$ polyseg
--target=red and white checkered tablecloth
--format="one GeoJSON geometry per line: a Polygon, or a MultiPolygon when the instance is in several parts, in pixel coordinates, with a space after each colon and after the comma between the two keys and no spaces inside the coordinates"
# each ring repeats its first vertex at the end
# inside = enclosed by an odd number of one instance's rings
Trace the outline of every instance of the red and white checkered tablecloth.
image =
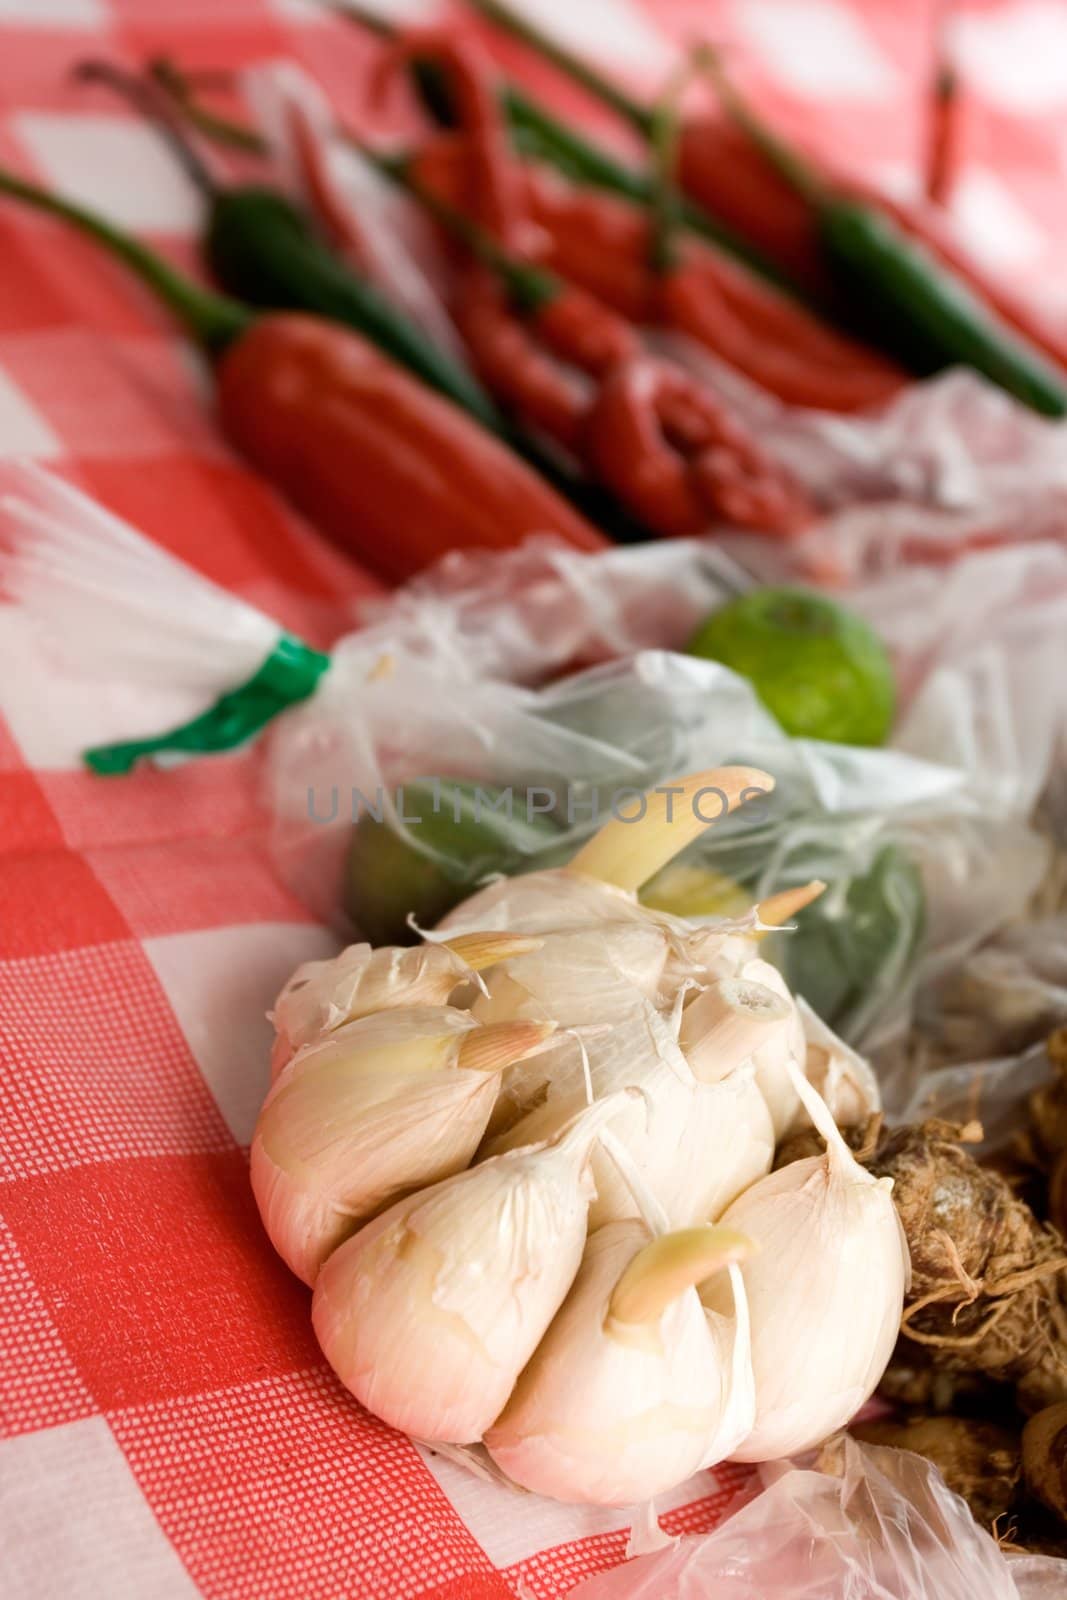
{"type": "MultiPolygon", "coordinates": [[[[296,962],[331,949],[331,939],[273,877],[253,755],[223,758],[109,783],[78,770],[77,751],[84,742],[169,723],[195,709],[164,688],[152,699],[64,673],[10,610],[0,618],[0,1593],[11,1600],[183,1600],[340,1600],[556,1600],[584,1575],[622,1559],[628,1519],[510,1495],[424,1453],[362,1412],[329,1374],[311,1335],[307,1294],[271,1253],[247,1186],[246,1147],[267,1074],[269,1001],[296,962]]],[[[173,551],[320,644],[342,630],[352,600],[373,588],[225,451],[211,424],[205,375],[146,296],[98,253],[54,224],[0,203],[0,461],[27,456],[63,473],[173,551]]],[[[151,135],[114,104],[71,83],[70,64],[89,53],[136,61],[164,48],[191,66],[230,67],[285,54],[311,68],[337,102],[356,109],[367,44],[303,0],[0,0],[0,158],[102,208],[185,262],[192,262],[198,200],[151,135]]],[[[929,56],[932,7],[912,0],[646,0],[539,0],[577,42],[648,76],[668,59],[667,35],[709,30],[732,39],[758,87],[794,125],[897,183],[910,181],[919,144],[919,75],[929,56]]],[[[1067,245],[1067,5],[1058,0],[961,5],[955,34],[973,95],[973,146],[956,201],[962,226],[987,258],[1055,300],[1067,245]]],[[[673,1533],[712,1526],[738,1475],[730,1469],[694,1481],[667,1503],[664,1524],[673,1533]]]]}

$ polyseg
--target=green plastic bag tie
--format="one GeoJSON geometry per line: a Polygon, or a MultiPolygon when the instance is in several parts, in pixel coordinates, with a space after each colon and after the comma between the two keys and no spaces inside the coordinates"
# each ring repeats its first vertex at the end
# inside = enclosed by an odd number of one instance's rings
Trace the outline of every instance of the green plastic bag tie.
{"type": "Polygon", "coordinates": [[[273,650],[253,676],[237,688],[222,695],[208,710],[190,721],[157,736],[93,747],[83,752],[83,761],[93,771],[102,775],[127,774],[140,759],[162,754],[182,753],[197,754],[215,753],[236,748],[251,739],[279,713],[311,696],[330,663],[330,657],[289,634],[282,634],[273,650]]]}

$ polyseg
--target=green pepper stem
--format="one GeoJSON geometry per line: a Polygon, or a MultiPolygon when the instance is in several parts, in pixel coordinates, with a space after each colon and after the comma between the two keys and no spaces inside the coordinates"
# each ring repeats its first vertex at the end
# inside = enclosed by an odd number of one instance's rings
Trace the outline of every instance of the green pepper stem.
{"type": "Polygon", "coordinates": [[[573,81],[610,108],[646,137],[651,137],[654,113],[642,106],[608,77],[501,0],[472,0],[473,7],[490,21],[549,61],[573,81]]]}
{"type": "Polygon", "coordinates": [[[194,185],[202,195],[211,198],[217,194],[218,186],[206,163],[190,142],[181,126],[174,118],[171,97],[163,94],[159,86],[106,61],[87,60],[76,65],[75,76],[80,82],[103,85],[128,103],[160,134],[194,185]]]}
{"type": "Polygon", "coordinates": [[[186,75],[170,57],[160,56],[152,59],[147,66],[148,77],[167,96],[189,124],[213,143],[253,155],[267,155],[266,144],[256,131],[209,111],[196,99],[196,88],[228,87],[226,73],[186,75]]]}
{"type": "MultiPolygon", "coordinates": [[[[652,201],[653,181],[648,174],[624,164],[553,115],[515,86],[506,84],[501,95],[513,139],[524,155],[550,164],[574,180],[616,193],[647,208],[652,201]]],[[[774,263],[687,197],[679,196],[680,220],[686,229],[712,243],[743,262],[760,276],[801,299],[800,292],[774,263]]]]}
{"type": "Polygon", "coordinates": [[[485,229],[425,188],[411,176],[406,165],[389,158],[379,159],[374,152],[356,144],[357,148],[388,176],[398,183],[439,222],[441,226],[498,276],[518,306],[525,312],[535,312],[553,301],[562,290],[562,282],[552,273],[522,261],[512,255],[485,229]]]}
{"type": "Polygon", "coordinates": [[[390,40],[396,37],[397,28],[373,9],[359,4],[354,0],[319,0],[320,4],[344,20],[362,28],[380,39],[390,40]]]}
{"type": "Polygon", "coordinates": [[[814,167],[769,126],[757,113],[728,77],[718,52],[705,43],[692,53],[694,65],[705,72],[729,116],[749,138],[787,183],[802,197],[818,209],[829,201],[827,186],[814,167]]]}
{"type": "Polygon", "coordinates": [[[681,217],[680,199],[676,181],[681,128],[681,109],[683,96],[694,70],[693,62],[687,62],[675,73],[654,111],[650,140],[653,157],[653,184],[650,214],[649,261],[656,275],[666,274],[674,267],[677,258],[676,243],[681,217]]]}
{"type": "Polygon", "coordinates": [[[217,354],[249,327],[253,315],[238,302],[200,287],[139,241],[91,211],[30,184],[9,171],[0,169],[0,192],[71,224],[78,232],[95,239],[132,270],[172,312],[190,333],[210,354],[217,354]]]}

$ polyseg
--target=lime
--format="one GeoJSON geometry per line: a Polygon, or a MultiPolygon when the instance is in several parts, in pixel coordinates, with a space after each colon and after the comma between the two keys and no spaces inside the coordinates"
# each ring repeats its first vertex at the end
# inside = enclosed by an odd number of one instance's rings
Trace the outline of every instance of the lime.
{"type": "Polygon", "coordinates": [[[416,782],[404,787],[404,816],[421,819],[400,830],[366,810],[354,826],[345,869],[344,905],[363,937],[375,945],[412,943],[418,938],[406,921],[411,914],[421,927],[430,927],[475,889],[479,881],[492,873],[522,870],[531,855],[549,846],[558,835],[558,827],[543,814],[527,815],[520,790],[509,807],[502,804],[507,791],[442,778],[437,784],[416,782]]]}
{"type": "Polygon", "coordinates": [[[770,937],[769,950],[793,991],[802,994],[823,1019],[849,1042],[860,1042],[889,1000],[906,986],[921,948],[926,918],[925,896],[920,871],[899,846],[886,843],[866,871],[834,887],[794,917],[795,931],[770,937]]]}
{"type": "Polygon", "coordinates": [[[889,734],[895,707],[895,685],[891,664],[884,645],[866,622],[831,600],[803,588],[774,587],[754,590],[716,611],[701,626],[687,648],[690,654],[722,663],[751,681],[760,697],[789,735],[854,745],[881,745],[889,734]]]}

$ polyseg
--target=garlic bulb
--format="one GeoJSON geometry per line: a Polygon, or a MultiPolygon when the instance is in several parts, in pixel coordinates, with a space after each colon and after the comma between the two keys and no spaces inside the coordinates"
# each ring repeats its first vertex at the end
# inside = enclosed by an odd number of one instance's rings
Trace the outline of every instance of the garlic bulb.
{"type": "MultiPolygon", "coordinates": [[[[752,1356],[756,1390],[756,1420],[750,1435],[732,1455],[743,1462],[778,1459],[811,1448],[848,1421],[876,1388],[898,1337],[909,1265],[907,1248],[891,1196],[892,1180],[876,1179],[857,1164],[822,1101],[794,1065],[789,1069],[798,1095],[828,1146],[826,1156],[796,1161],[755,1183],[723,1214],[722,1225],[749,1236],[758,1249],[741,1267],[752,1323],[752,1356]]],[[[709,1309],[727,1312],[721,1286],[714,1280],[701,1293],[709,1309]]]]}
{"type": "MultiPolygon", "coordinates": [[[[627,1105],[612,1123],[612,1137],[625,1147],[643,1180],[660,1201],[670,1226],[680,1228],[717,1216],[741,1191],[770,1168],[775,1143],[769,1115],[750,1068],[739,1068],[710,1083],[700,1082],[673,1037],[667,1022],[650,1002],[641,997],[637,1010],[601,1035],[592,1035],[584,1042],[592,1092],[597,1098],[628,1088],[640,1090],[640,1098],[627,1105]]],[[[583,1064],[576,1041],[564,1041],[550,1049],[554,1072],[544,1101],[488,1143],[494,1154],[552,1136],[587,1098],[583,1064]]],[[[635,1203],[629,1187],[604,1148],[595,1149],[591,1160],[597,1195],[589,1213],[591,1228],[635,1215],[635,1203]]]]}
{"type": "Polygon", "coordinates": [[[468,1164],[485,1130],[504,1066],[541,1045],[553,1029],[551,1023],[521,1022],[481,1027],[466,1013],[442,1007],[387,1011],[350,1023],[296,1054],[275,1083],[260,1114],[251,1147],[251,1183],[266,1228],[274,1246],[293,1271],[310,1285],[326,1257],[367,1218],[403,1191],[444,1178],[468,1164]]]}
{"type": "Polygon", "coordinates": [[[620,1506],[652,1499],[728,1453],[752,1424],[752,1397],[746,1321],[736,1316],[716,1324],[707,1318],[693,1285],[744,1257],[748,1241],[727,1229],[702,1227],[653,1239],[643,1221],[622,1221],[591,1234],[576,1281],[484,1442],[492,1458],[511,1479],[534,1492],[581,1503],[620,1506]]]}
{"type": "Polygon", "coordinates": [[[444,1006],[457,986],[478,972],[511,955],[535,948],[538,941],[500,933],[474,933],[445,942],[408,948],[386,947],[375,949],[365,943],[346,947],[336,958],[304,963],[293,974],[280,993],[271,1016],[277,1034],[271,1064],[274,1079],[297,1050],[346,1023],[396,1006],[444,1006]]]}
{"type": "Polygon", "coordinates": [[[325,1355],[345,1386],[376,1415],[418,1438],[466,1445],[480,1439],[504,1406],[518,1376],[543,1335],[576,1276],[584,1245],[591,1185],[588,1158],[600,1128],[621,1110],[622,1097],[613,1097],[583,1111],[550,1145],[517,1150],[487,1161],[395,1204],[333,1253],[318,1274],[313,1305],[313,1325],[325,1355]]]}

